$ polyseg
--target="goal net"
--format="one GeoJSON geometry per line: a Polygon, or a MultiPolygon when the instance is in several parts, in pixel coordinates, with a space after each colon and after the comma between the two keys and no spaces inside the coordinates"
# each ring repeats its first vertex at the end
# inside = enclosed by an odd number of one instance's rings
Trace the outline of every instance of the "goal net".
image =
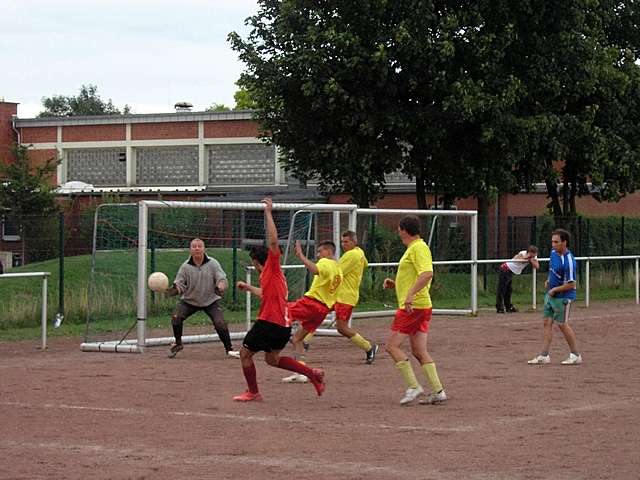
{"type": "MultiPolygon", "coordinates": [[[[248,250],[252,245],[263,244],[265,237],[263,203],[218,202],[142,201],[137,204],[103,204],[95,212],[91,275],[88,290],[85,342],[80,346],[84,351],[142,352],[145,347],[169,344],[174,339],[170,336],[170,315],[178,300],[150,291],[147,287],[147,276],[154,271],[164,272],[172,282],[179,267],[189,256],[189,243],[194,238],[201,238],[205,243],[208,255],[218,260],[227,274],[229,287],[223,299],[226,323],[242,322],[248,330],[259,300],[237,290],[234,286],[239,279],[257,285],[257,276],[251,265],[248,250]]],[[[332,240],[339,246],[340,232],[355,225],[355,205],[274,203],[274,216],[283,253],[283,264],[289,287],[289,300],[300,298],[312,279],[294,254],[294,243],[299,240],[309,257],[314,258],[316,241],[332,240]]],[[[218,340],[207,317],[199,313],[189,319],[185,333],[195,333],[183,336],[184,343],[218,340]]],[[[246,331],[232,333],[232,339],[242,339],[246,331]]]]}
{"type": "Polygon", "coordinates": [[[394,278],[399,260],[406,249],[400,240],[397,230],[400,219],[406,215],[416,215],[421,221],[421,236],[429,246],[432,254],[434,269],[434,277],[430,289],[435,314],[465,315],[476,314],[478,309],[477,294],[477,246],[478,228],[476,211],[447,210],[375,209],[357,209],[357,232],[360,245],[366,253],[369,265],[363,278],[360,293],[360,303],[352,318],[366,317],[389,316],[398,308],[394,290],[382,290],[382,282],[385,277],[394,278]],[[461,303],[467,304],[469,308],[460,308],[461,303]]]}

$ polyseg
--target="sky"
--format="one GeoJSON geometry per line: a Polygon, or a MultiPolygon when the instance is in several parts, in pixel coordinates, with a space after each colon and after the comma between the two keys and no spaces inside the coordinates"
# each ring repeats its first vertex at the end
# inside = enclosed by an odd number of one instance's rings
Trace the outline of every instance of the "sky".
{"type": "Polygon", "coordinates": [[[18,103],[18,118],[33,118],[42,110],[42,98],[55,95],[76,96],[82,85],[96,84],[98,95],[105,101],[111,99],[119,110],[128,103],[133,113],[154,113],[173,112],[175,103],[184,101],[192,103],[195,111],[202,111],[214,103],[234,107],[235,84],[244,68],[227,40],[227,35],[234,30],[245,39],[249,31],[243,20],[258,12],[257,0],[89,0],[0,0],[0,99],[18,103]]]}

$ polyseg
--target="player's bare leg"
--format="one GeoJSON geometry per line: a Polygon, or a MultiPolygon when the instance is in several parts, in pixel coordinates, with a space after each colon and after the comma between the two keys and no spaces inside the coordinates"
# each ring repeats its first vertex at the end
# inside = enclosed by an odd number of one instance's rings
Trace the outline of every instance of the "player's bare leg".
{"type": "Polygon", "coordinates": [[[378,350],[378,345],[370,342],[363,337],[354,329],[350,326],[348,320],[340,319],[336,319],[336,328],[339,333],[350,340],[358,347],[365,351],[366,355],[366,363],[371,364],[374,360],[378,350]]]}
{"type": "MultiPolygon", "coordinates": [[[[291,341],[294,347],[294,358],[292,359],[304,364],[305,362],[305,351],[303,343],[305,338],[310,332],[301,326],[299,327],[293,335],[291,341]]],[[[285,383],[305,383],[309,380],[307,375],[297,372],[281,380],[285,383]]]]}
{"type": "Polygon", "coordinates": [[[406,405],[412,402],[422,394],[424,390],[418,381],[416,377],[410,362],[405,352],[401,347],[408,335],[395,331],[391,331],[389,336],[385,344],[385,348],[387,352],[393,360],[395,365],[402,377],[406,385],[406,390],[404,395],[400,401],[400,405],[406,405]]]}

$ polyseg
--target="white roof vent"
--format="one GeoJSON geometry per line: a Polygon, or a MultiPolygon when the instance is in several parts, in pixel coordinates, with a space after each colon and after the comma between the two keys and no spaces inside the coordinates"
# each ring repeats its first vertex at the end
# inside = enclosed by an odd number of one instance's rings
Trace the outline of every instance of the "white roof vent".
{"type": "Polygon", "coordinates": [[[186,102],[179,102],[174,105],[174,107],[176,112],[191,112],[193,107],[192,103],[186,102]]]}

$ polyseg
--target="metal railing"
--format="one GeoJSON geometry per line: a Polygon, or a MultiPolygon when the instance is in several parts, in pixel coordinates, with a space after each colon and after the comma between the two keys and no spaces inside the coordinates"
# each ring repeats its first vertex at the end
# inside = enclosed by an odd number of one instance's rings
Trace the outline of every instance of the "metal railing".
{"type": "MultiPolygon", "coordinates": [[[[585,307],[589,307],[590,303],[590,266],[591,262],[598,261],[631,260],[635,260],[635,303],[640,305],[640,255],[626,255],[622,256],[589,256],[575,257],[576,261],[585,261],[584,275],[585,289],[585,307]]],[[[532,268],[532,309],[537,309],[537,270],[532,268]]],[[[495,264],[513,261],[526,262],[526,260],[500,259],[493,259],[489,260],[478,260],[478,264],[495,264]]],[[[549,262],[550,258],[538,258],[538,262],[549,262]]]]}
{"type": "Polygon", "coordinates": [[[6,273],[0,275],[0,279],[22,278],[35,277],[42,277],[42,303],[41,310],[42,308],[41,317],[41,347],[44,351],[47,347],[47,277],[52,274],[49,272],[26,272],[24,273],[6,273]]]}
{"type": "MultiPolygon", "coordinates": [[[[640,305],[640,255],[627,255],[625,256],[598,256],[576,257],[576,261],[585,261],[584,277],[585,287],[585,306],[590,307],[590,263],[596,261],[635,260],[635,303],[640,305]]],[[[432,265],[462,265],[499,264],[512,261],[517,262],[528,262],[524,260],[515,260],[509,259],[489,259],[473,261],[469,260],[443,261],[434,261],[432,265]]],[[[379,311],[368,311],[354,312],[353,318],[392,316],[396,310],[383,310],[379,311]]],[[[472,309],[434,309],[432,313],[453,315],[458,314],[478,314],[472,309]]],[[[532,268],[532,284],[531,288],[532,296],[532,309],[537,309],[537,270],[532,268]]],[[[251,293],[246,291],[246,322],[248,329],[251,323],[251,293]]],[[[379,263],[370,263],[368,267],[397,267],[399,262],[381,262],[379,263]]],[[[246,283],[252,284],[252,273],[256,269],[249,265],[246,269],[246,283]]],[[[305,265],[283,265],[282,269],[304,269],[305,265]]],[[[550,258],[538,258],[538,262],[549,262],[550,258]]]]}

